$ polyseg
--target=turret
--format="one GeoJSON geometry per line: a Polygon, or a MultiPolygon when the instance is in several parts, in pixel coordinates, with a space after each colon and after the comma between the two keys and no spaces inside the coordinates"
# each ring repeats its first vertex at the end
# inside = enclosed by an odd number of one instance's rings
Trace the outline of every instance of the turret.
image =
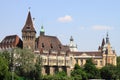
{"type": "Polygon", "coordinates": [[[70,51],[75,52],[77,52],[78,51],[77,46],[74,42],[74,40],[72,36],[70,38],[70,44],[69,45],[70,51]]]}
{"type": "Polygon", "coordinates": [[[45,31],[43,26],[42,24],[40,32],[40,36],[44,36],[45,35],[45,31]]]}

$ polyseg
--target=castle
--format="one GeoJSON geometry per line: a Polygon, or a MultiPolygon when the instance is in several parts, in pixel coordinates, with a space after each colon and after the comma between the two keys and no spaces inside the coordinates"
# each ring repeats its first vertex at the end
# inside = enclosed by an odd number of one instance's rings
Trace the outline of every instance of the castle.
{"type": "Polygon", "coordinates": [[[36,31],[34,27],[30,11],[29,10],[28,15],[25,24],[21,32],[22,32],[22,40],[16,35],[11,35],[7,36],[1,41],[0,46],[0,51],[12,49],[16,47],[25,48],[31,49],[34,53],[41,56],[42,57],[42,61],[43,65],[42,68],[42,72],[44,75],[47,74],[53,74],[57,71],[61,71],[62,70],[66,71],[69,76],[71,70],[73,70],[74,66],[76,63],[80,65],[80,66],[84,66],[84,63],[85,65],[87,59],[92,58],[96,66],[96,67],[100,68],[106,65],[107,64],[111,64],[116,65],[116,58],[117,56],[115,50],[112,50],[111,44],[110,43],[108,33],[105,40],[104,38],[103,38],[101,46],[100,45],[97,51],[90,51],[84,52],[78,51],[77,47],[74,43],[74,40],[72,36],[71,36],[70,40],[70,44],[68,45],[63,45],[56,36],[50,36],[45,34],[45,31],[43,26],[41,27],[40,34],[37,38],[36,35],[36,31]]]}

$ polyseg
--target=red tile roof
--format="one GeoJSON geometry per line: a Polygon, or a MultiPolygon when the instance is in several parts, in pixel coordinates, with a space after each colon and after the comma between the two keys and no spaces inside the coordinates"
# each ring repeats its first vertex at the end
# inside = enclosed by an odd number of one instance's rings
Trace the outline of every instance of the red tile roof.
{"type": "Polygon", "coordinates": [[[6,36],[2,41],[1,40],[0,47],[5,49],[11,47],[21,47],[22,49],[22,40],[16,35],[8,35],[10,36],[6,36]]]}

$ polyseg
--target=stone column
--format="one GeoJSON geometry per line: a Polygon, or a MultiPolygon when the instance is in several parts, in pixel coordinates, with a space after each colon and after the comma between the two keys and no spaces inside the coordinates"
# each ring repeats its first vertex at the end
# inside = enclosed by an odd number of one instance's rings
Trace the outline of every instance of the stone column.
{"type": "Polygon", "coordinates": [[[50,74],[53,75],[54,73],[54,68],[52,67],[50,67],[50,74]]]}
{"type": "Polygon", "coordinates": [[[45,68],[43,65],[42,70],[42,74],[45,75],[46,75],[45,68]]]}

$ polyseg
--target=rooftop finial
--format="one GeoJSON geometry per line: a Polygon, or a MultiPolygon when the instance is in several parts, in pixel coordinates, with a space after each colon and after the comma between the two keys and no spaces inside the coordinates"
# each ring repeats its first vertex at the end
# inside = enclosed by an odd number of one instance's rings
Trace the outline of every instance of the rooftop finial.
{"type": "Polygon", "coordinates": [[[109,43],[109,38],[108,33],[107,31],[106,38],[106,43],[109,43]]]}
{"type": "Polygon", "coordinates": [[[30,12],[31,7],[27,8],[29,9],[30,12]]]}
{"type": "Polygon", "coordinates": [[[108,36],[108,31],[107,33],[107,38],[108,36]]]}
{"type": "Polygon", "coordinates": [[[33,17],[33,21],[35,21],[35,17],[33,17]]]}

